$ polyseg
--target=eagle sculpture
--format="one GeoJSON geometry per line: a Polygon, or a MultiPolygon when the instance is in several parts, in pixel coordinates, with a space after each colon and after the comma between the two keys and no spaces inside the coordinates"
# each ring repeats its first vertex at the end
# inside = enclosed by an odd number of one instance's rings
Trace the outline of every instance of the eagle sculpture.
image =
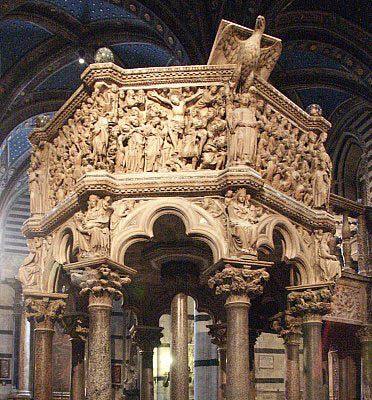
{"type": "Polygon", "coordinates": [[[239,83],[242,92],[246,92],[252,84],[255,75],[267,80],[277,61],[281,53],[282,45],[280,40],[264,34],[265,24],[265,18],[258,15],[254,31],[239,25],[223,20],[221,21],[208,63],[209,65],[228,64],[236,64],[239,75],[239,83]]]}

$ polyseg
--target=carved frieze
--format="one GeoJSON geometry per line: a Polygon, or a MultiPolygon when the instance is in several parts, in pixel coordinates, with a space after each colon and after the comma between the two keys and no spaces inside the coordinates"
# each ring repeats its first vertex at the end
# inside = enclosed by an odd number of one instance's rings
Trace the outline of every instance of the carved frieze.
{"type": "Polygon", "coordinates": [[[333,317],[344,319],[352,321],[363,322],[363,303],[362,299],[361,288],[357,287],[342,285],[337,283],[335,292],[332,303],[332,311],[330,316],[333,317]]]}

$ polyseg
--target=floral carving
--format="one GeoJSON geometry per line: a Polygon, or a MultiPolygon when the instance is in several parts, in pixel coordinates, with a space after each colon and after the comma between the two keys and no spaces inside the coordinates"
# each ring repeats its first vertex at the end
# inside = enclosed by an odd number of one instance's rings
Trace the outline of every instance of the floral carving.
{"type": "Polygon", "coordinates": [[[299,316],[303,316],[307,314],[325,315],[331,312],[331,308],[332,294],[330,289],[325,288],[311,290],[310,289],[303,291],[294,291],[288,294],[288,309],[289,313],[295,317],[299,316]]]}
{"type": "Polygon", "coordinates": [[[38,323],[43,322],[48,322],[54,323],[56,320],[61,318],[65,309],[66,305],[65,301],[61,299],[50,299],[48,300],[32,298],[33,297],[27,297],[24,304],[27,317],[29,320],[33,320],[38,323]]]}
{"type": "Polygon", "coordinates": [[[228,325],[219,323],[217,324],[211,325],[207,325],[207,328],[209,328],[208,334],[212,337],[211,342],[216,345],[219,349],[224,348],[226,347],[227,339],[227,326],[228,325]]]}
{"type": "Polygon", "coordinates": [[[252,298],[262,294],[264,282],[269,279],[269,274],[263,269],[252,270],[248,265],[241,268],[231,266],[230,264],[226,264],[225,268],[221,271],[215,273],[215,275],[208,280],[209,287],[215,289],[216,294],[229,294],[246,295],[252,298]]]}
{"type": "Polygon", "coordinates": [[[80,339],[81,340],[86,341],[88,336],[89,330],[89,316],[86,314],[79,313],[77,314],[65,314],[62,319],[62,323],[64,328],[65,333],[66,333],[72,338],[80,339]]]}
{"type": "Polygon", "coordinates": [[[122,287],[132,281],[128,276],[123,276],[116,272],[105,266],[95,269],[87,268],[83,271],[75,272],[71,274],[71,280],[73,283],[81,288],[80,295],[91,294],[96,297],[107,295],[111,296],[114,299],[120,299],[122,296],[122,287]]]}
{"type": "Polygon", "coordinates": [[[273,317],[272,328],[284,339],[285,343],[294,339],[297,340],[303,334],[301,329],[302,323],[301,318],[294,316],[287,310],[278,314],[273,317]]]}

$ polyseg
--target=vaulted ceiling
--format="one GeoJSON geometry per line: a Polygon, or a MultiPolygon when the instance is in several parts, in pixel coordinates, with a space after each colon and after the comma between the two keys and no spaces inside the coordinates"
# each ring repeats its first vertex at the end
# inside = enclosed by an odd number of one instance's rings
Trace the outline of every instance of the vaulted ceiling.
{"type": "MultiPolygon", "coordinates": [[[[87,65],[78,63],[79,54],[83,54],[87,63],[92,62],[95,51],[102,46],[111,47],[115,56],[115,62],[125,68],[206,63],[221,17],[249,27],[253,26],[258,14],[264,15],[267,20],[267,33],[283,40],[283,52],[271,77],[271,82],[302,108],[314,103],[320,104],[324,114],[333,124],[327,145],[335,163],[343,162],[342,179],[355,179],[361,154],[372,155],[371,86],[371,36],[368,18],[372,8],[370,0],[337,1],[311,0],[187,0],[141,0],[2,0],[0,6],[0,143],[14,129],[29,118],[41,113],[56,111],[80,84],[80,74],[87,65]],[[351,156],[353,168],[344,168],[351,156]]],[[[341,185],[336,191],[345,195],[341,185]]],[[[339,177],[336,166],[335,179],[339,177]]]]}

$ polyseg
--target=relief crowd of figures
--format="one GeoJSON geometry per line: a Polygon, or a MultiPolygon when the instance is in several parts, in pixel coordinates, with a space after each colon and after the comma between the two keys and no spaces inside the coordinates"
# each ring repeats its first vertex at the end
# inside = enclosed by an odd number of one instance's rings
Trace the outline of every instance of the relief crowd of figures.
{"type": "Polygon", "coordinates": [[[230,86],[188,87],[169,89],[123,89],[113,84],[97,83],[91,95],[65,124],[51,143],[43,141],[33,147],[29,177],[31,197],[31,209],[33,213],[42,213],[45,196],[49,199],[48,209],[53,208],[73,191],[75,182],[88,171],[103,170],[113,173],[156,172],[173,172],[203,169],[221,170],[228,166],[249,166],[260,172],[265,181],[278,190],[314,208],[326,208],[328,203],[331,171],[331,162],[324,146],[326,133],[304,132],[270,105],[258,96],[254,85],[244,94],[232,93],[230,86]]]}

